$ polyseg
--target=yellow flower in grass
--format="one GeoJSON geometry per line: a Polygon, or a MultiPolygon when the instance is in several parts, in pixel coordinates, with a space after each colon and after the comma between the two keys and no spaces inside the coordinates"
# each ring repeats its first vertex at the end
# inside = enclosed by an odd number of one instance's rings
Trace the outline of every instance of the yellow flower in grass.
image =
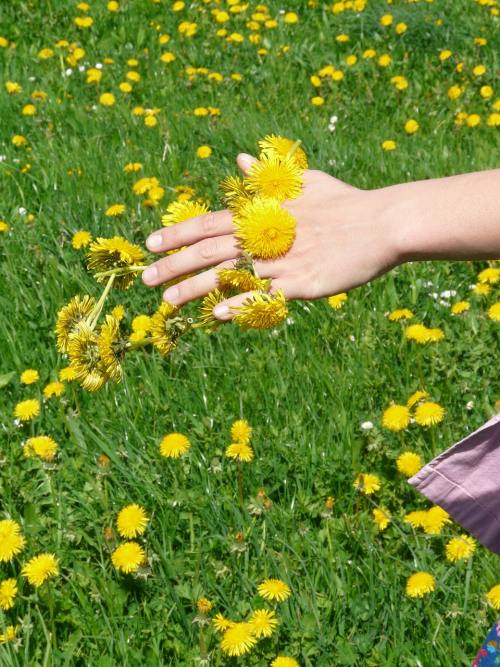
{"type": "Polygon", "coordinates": [[[57,452],[58,446],[56,442],[51,437],[42,435],[30,438],[27,440],[23,450],[25,457],[36,457],[49,462],[53,460],[57,452]]]}
{"type": "Polygon", "coordinates": [[[271,662],[271,667],[300,667],[299,663],[293,658],[285,656],[278,656],[271,662]]]}
{"type": "Polygon", "coordinates": [[[9,519],[0,520],[0,562],[8,562],[11,560],[22,551],[25,545],[25,539],[21,533],[21,527],[16,521],[9,519]]]}
{"type": "Polygon", "coordinates": [[[360,473],[356,478],[354,482],[354,488],[360,491],[366,495],[371,495],[377,491],[381,488],[381,480],[377,475],[368,473],[360,473]]]}
{"type": "Polygon", "coordinates": [[[224,196],[224,202],[231,211],[238,213],[242,207],[250,201],[252,196],[247,187],[244,179],[236,176],[228,176],[224,178],[220,184],[220,188],[224,196]]]}
{"type": "Polygon", "coordinates": [[[241,656],[251,651],[257,642],[254,627],[248,622],[233,623],[224,633],[221,642],[221,648],[223,652],[232,657],[241,656]]]}
{"type": "Polygon", "coordinates": [[[414,475],[422,468],[423,464],[421,457],[417,454],[413,452],[408,451],[403,453],[397,458],[396,464],[398,471],[408,478],[414,475]]]}
{"type": "Polygon", "coordinates": [[[439,506],[434,506],[426,512],[426,515],[424,519],[423,526],[424,532],[431,535],[439,535],[445,525],[451,523],[450,515],[439,506]]]}
{"type": "Polygon", "coordinates": [[[451,309],[451,313],[455,315],[459,315],[464,313],[468,311],[470,308],[470,302],[463,300],[465,301],[459,301],[452,305],[451,309]]]}
{"type": "Polygon", "coordinates": [[[258,587],[258,594],[263,598],[269,601],[276,602],[284,602],[291,594],[291,589],[286,583],[279,579],[270,578],[263,581],[258,587]]]}
{"type": "Polygon", "coordinates": [[[27,369],[21,374],[20,379],[21,383],[27,385],[33,384],[39,380],[39,374],[37,370],[33,369],[27,369]]]}
{"type": "Polygon", "coordinates": [[[151,336],[155,347],[162,356],[166,356],[177,346],[177,342],[180,336],[184,334],[190,327],[189,322],[182,317],[178,315],[178,308],[167,302],[163,302],[151,318],[151,336]]]}
{"type": "Polygon", "coordinates": [[[14,601],[16,596],[18,592],[17,583],[14,578],[10,578],[0,582],[0,609],[6,611],[10,609],[14,606],[14,601]]]}
{"type": "Polygon", "coordinates": [[[175,432],[167,435],[163,438],[160,444],[160,454],[165,457],[170,458],[178,458],[187,453],[191,445],[189,440],[185,435],[175,432]]]}
{"type": "Polygon", "coordinates": [[[108,378],[101,360],[99,351],[97,335],[90,328],[86,322],[82,322],[77,327],[74,333],[70,333],[68,345],[68,355],[71,366],[75,372],[78,380],[85,389],[89,391],[97,391],[104,385],[108,378]]]}
{"type": "Polygon", "coordinates": [[[397,309],[393,311],[387,316],[390,321],[398,321],[404,319],[411,319],[415,316],[412,311],[406,308],[402,309],[397,309]]]}
{"type": "Polygon", "coordinates": [[[2,220],[0,220],[0,233],[5,233],[9,231],[10,229],[10,225],[6,222],[2,220]]]}
{"type": "Polygon", "coordinates": [[[104,322],[100,328],[97,343],[101,364],[104,370],[105,375],[115,382],[120,382],[123,377],[123,371],[121,363],[125,355],[127,348],[127,340],[121,335],[120,328],[120,320],[112,315],[108,314],[104,322]]]}
{"type": "Polygon", "coordinates": [[[243,269],[230,268],[226,269],[219,269],[217,272],[217,280],[220,290],[227,290],[233,288],[243,293],[249,291],[259,290],[266,291],[270,285],[270,280],[258,278],[249,271],[243,269]]]}
{"type": "Polygon", "coordinates": [[[407,406],[394,404],[388,407],[383,413],[382,422],[383,427],[396,432],[403,430],[407,427],[410,421],[410,412],[407,406]]]}
{"type": "Polygon", "coordinates": [[[122,509],[117,516],[117,528],[121,537],[129,538],[133,538],[143,534],[146,529],[149,520],[144,508],[136,504],[130,504],[122,509]]]}
{"type": "Polygon", "coordinates": [[[102,106],[106,106],[109,107],[114,105],[116,101],[116,100],[115,96],[111,93],[107,92],[101,94],[99,98],[99,102],[102,106]]]}
{"type": "Polygon", "coordinates": [[[481,296],[485,296],[489,295],[491,291],[491,287],[489,284],[483,283],[476,283],[472,288],[473,291],[476,295],[481,296]]]}
{"type": "Polygon", "coordinates": [[[419,344],[423,344],[437,342],[444,338],[444,334],[442,330],[438,328],[429,328],[421,324],[415,324],[405,328],[405,336],[408,340],[412,340],[419,344]]]}
{"type": "Polygon", "coordinates": [[[58,560],[54,554],[50,553],[43,553],[30,559],[24,566],[22,570],[22,575],[27,578],[29,583],[37,588],[41,586],[46,580],[59,574],[58,560]]]}
{"type": "Polygon", "coordinates": [[[162,216],[161,221],[164,226],[168,226],[194,218],[205,215],[210,212],[208,208],[203,202],[189,201],[178,201],[170,203],[167,208],[167,212],[162,216]]]}
{"type": "Polygon", "coordinates": [[[207,145],[203,145],[198,147],[196,154],[199,159],[206,159],[210,157],[212,153],[212,148],[207,145]]]}
{"type": "Polygon", "coordinates": [[[248,622],[253,626],[255,635],[258,639],[264,637],[270,637],[277,626],[278,622],[275,612],[273,610],[263,609],[258,609],[253,612],[248,622]]]}
{"type": "Polygon", "coordinates": [[[246,420],[241,419],[234,422],[231,427],[231,437],[234,443],[238,443],[249,444],[252,433],[252,428],[246,420]]]}
{"type": "Polygon", "coordinates": [[[150,331],[152,324],[150,315],[141,314],[134,317],[131,324],[133,332],[139,331],[143,331],[147,332],[150,331]]]}
{"type": "Polygon", "coordinates": [[[308,164],[307,155],[297,142],[284,137],[271,134],[272,135],[267,135],[258,143],[263,154],[283,159],[290,156],[297,164],[300,169],[308,169],[308,164]]]}
{"type": "Polygon", "coordinates": [[[500,280],[500,268],[488,267],[480,272],[478,275],[478,280],[480,283],[495,284],[500,280]]]}
{"type": "Polygon", "coordinates": [[[408,513],[404,518],[404,522],[409,524],[414,528],[423,528],[425,524],[427,517],[427,510],[418,510],[408,513]]]}
{"type": "Polygon", "coordinates": [[[250,445],[243,443],[233,443],[227,447],[225,453],[229,458],[243,462],[251,462],[254,456],[254,453],[250,445]]]}
{"type": "Polygon", "coordinates": [[[396,141],[389,139],[387,139],[382,142],[381,146],[384,151],[393,151],[395,150],[397,146],[396,141]]]}
{"type": "Polygon", "coordinates": [[[59,379],[62,381],[69,382],[73,381],[77,379],[77,374],[75,370],[70,366],[63,368],[59,371],[59,379]]]}
{"type": "Polygon", "coordinates": [[[234,219],[235,233],[245,252],[255,258],[262,259],[273,259],[283,256],[291,247],[295,239],[296,229],[296,220],[294,216],[281,206],[278,200],[270,197],[257,196],[242,206],[234,219]]]}
{"type": "Polygon", "coordinates": [[[409,408],[411,408],[416,404],[429,396],[428,392],[427,392],[423,390],[417,390],[410,396],[407,402],[408,409],[409,408]]]}
{"type": "Polygon", "coordinates": [[[212,622],[213,625],[218,632],[224,632],[234,624],[234,622],[224,617],[220,612],[213,617],[212,622]]]}
{"type": "Polygon", "coordinates": [[[126,208],[125,205],[121,204],[114,204],[109,207],[105,210],[105,215],[109,217],[116,217],[121,215],[125,212],[126,208]]]}
{"type": "Polygon", "coordinates": [[[497,302],[490,306],[488,310],[488,316],[491,320],[496,321],[500,321],[500,302],[497,302]]]}
{"type": "Polygon", "coordinates": [[[213,603],[211,601],[204,597],[197,599],[196,605],[198,612],[205,615],[209,613],[213,607],[213,603]]]}
{"type": "Polygon", "coordinates": [[[348,299],[348,294],[344,292],[328,297],[328,303],[331,308],[335,310],[341,309],[345,304],[348,299]]]}
{"type": "Polygon", "coordinates": [[[76,232],[75,232],[72,238],[71,244],[74,249],[80,249],[85,247],[89,245],[92,240],[92,237],[89,231],[81,230],[76,232]]]}
{"type": "MultiPolygon", "coordinates": [[[[87,266],[90,271],[94,272],[97,282],[102,283],[108,283],[109,275],[103,276],[98,274],[105,272],[107,273],[114,270],[118,271],[132,267],[143,266],[145,257],[144,251],[137,245],[131,243],[123,237],[117,236],[111,238],[98,238],[91,243],[87,256],[87,266]]],[[[114,281],[113,286],[122,289],[128,289],[132,284],[141,271],[132,271],[117,276],[114,281]]]]}
{"type": "Polygon", "coordinates": [[[436,589],[436,580],[432,574],[425,572],[416,572],[409,577],[406,583],[406,593],[408,597],[415,598],[422,598],[436,589]]]}
{"type": "Polygon", "coordinates": [[[243,329],[265,329],[274,327],[281,323],[288,316],[288,310],[284,294],[282,290],[278,290],[273,294],[268,294],[255,292],[239,307],[235,309],[236,314],[233,320],[243,329]]]}
{"type": "Polygon", "coordinates": [[[281,201],[298,197],[302,191],[303,181],[302,177],[303,171],[292,157],[279,158],[273,155],[268,155],[264,154],[259,160],[253,163],[245,179],[246,186],[251,193],[263,197],[275,199],[281,201]]]}
{"type": "Polygon", "coordinates": [[[422,426],[433,426],[439,423],[443,420],[445,413],[444,408],[437,403],[429,401],[423,402],[418,405],[415,411],[415,419],[416,423],[422,426]]]}
{"type": "Polygon", "coordinates": [[[138,162],[130,162],[125,165],[123,169],[124,173],[135,173],[139,171],[143,168],[143,164],[138,162]]]}
{"type": "Polygon", "coordinates": [[[37,399],[29,399],[19,402],[15,407],[14,412],[14,416],[21,421],[29,421],[36,417],[40,414],[40,401],[37,399]]]}
{"type": "Polygon", "coordinates": [[[447,561],[456,562],[462,560],[466,560],[470,558],[476,549],[476,543],[474,539],[467,535],[461,535],[460,537],[456,537],[449,540],[445,548],[447,561]]]}
{"type": "Polygon", "coordinates": [[[53,381],[48,384],[44,387],[43,392],[45,398],[49,399],[53,397],[60,397],[65,391],[65,387],[63,383],[58,381],[53,381]]]}
{"type": "Polygon", "coordinates": [[[116,569],[126,574],[133,573],[137,571],[146,558],[145,552],[142,546],[133,541],[129,541],[118,546],[113,552],[111,556],[112,562],[116,569]]]}
{"type": "Polygon", "coordinates": [[[500,583],[491,588],[486,595],[486,598],[490,605],[496,610],[500,610],[500,583]]]}
{"type": "Polygon", "coordinates": [[[0,634],[0,645],[9,642],[13,641],[16,639],[16,635],[17,631],[15,627],[11,625],[6,627],[6,629],[5,633],[0,634]]]}
{"type": "Polygon", "coordinates": [[[213,311],[216,305],[217,305],[227,299],[227,295],[218,289],[214,289],[204,297],[200,306],[198,316],[198,322],[204,329],[208,333],[212,333],[218,329],[221,326],[222,322],[215,317],[213,311]]]}
{"type": "Polygon", "coordinates": [[[373,520],[377,526],[380,531],[382,531],[386,529],[390,523],[391,519],[391,515],[388,509],[383,507],[373,509],[372,514],[373,520]]]}
{"type": "Polygon", "coordinates": [[[411,135],[417,132],[419,128],[419,125],[417,121],[413,119],[409,119],[405,124],[404,128],[406,133],[409,135],[411,135]]]}

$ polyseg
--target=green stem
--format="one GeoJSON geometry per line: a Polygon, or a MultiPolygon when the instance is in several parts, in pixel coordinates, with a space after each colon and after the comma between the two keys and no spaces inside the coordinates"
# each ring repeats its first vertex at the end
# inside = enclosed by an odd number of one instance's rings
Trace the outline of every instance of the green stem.
{"type": "Polygon", "coordinates": [[[104,277],[113,276],[111,275],[118,276],[127,275],[127,274],[140,271],[144,271],[147,267],[146,265],[130,265],[130,266],[119,268],[121,269],[111,269],[107,271],[95,273],[95,277],[99,279],[104,277]]]}
{"type": "Polygon", "coordinates": [[[242,474],[241,463],[238,459],[237,464],[237,473],[238,487],[240,506],[243,511],[244,501],[243,478],[242,474]]]}
{"type": "Polygon", "coordinates": [[[94,329],[96,325],[103,308],[104,304],[109,293],[113,285],[115,278],[115,272],[109,278],[105,288],[98,302],[88,318],[89,325],[92,330],[94,329]]]}
{"type": "Polygon", "coordinates": [[[467,609],[469,596],[471,576],[472,572],[472,563],[473,559],[472,555],[469,559],[467,566],[465,582],[465,589],[464,600],[463,613],[465,616],[467,609]]]}

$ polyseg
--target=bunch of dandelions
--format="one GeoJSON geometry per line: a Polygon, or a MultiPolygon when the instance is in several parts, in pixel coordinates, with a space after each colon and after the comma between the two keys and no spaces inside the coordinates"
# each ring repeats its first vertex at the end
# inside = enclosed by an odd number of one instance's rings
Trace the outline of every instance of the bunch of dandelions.
{"type": "Polygon", "coordinates": [[[150,345],[154,346],[162,356],[168,355],[176,346],[178,338],[190,328],[190,320],[180,315],[177,308],[164,302],[152,316],[147,318],[148,324],[144,330],[127,332],[122,327],[124,311],[119,307],[104,315],[100,323],[106,301],[112,289],[125,290],[130,288],[136,278],[145,267],[145,255],[142,249],[119,236],[108,239],[100,237],[91,243],[87,256],[87,265],[98,283],[105,285],[102,294],[97,301],[90,295],[76,295],[59,311],[55,328],[58,350],[67,356],[75,378],[86,390],[95,391],[101,388],[109,381],[120,382],[123,377],[123,360],[127,352],[150,345]]]}

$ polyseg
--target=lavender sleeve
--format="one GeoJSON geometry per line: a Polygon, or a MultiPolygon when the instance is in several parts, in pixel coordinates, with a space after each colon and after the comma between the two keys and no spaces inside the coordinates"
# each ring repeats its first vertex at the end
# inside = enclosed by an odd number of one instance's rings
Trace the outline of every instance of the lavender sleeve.
{"type": "Polygon", "coordinates": [[[495,553],[500,555],[500,412],[484,425],[440,455],[422,468],[409,482],[434,503],[440,506],[485,546],[495,553]]]}

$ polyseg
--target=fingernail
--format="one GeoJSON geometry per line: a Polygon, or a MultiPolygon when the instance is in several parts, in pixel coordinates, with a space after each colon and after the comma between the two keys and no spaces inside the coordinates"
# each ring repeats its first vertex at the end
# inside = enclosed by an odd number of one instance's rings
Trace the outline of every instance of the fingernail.
{"type": "Polygon", "coordinates": [[[239,159],[240,166],[245,170],[249,169],[252,165],[254,161],[253,157],[247,154],[240,154],[239,159]]]}
{"type": "Polygon", "coordinates": [[[169,288],[164,292],[163,297],[164,301],[166,301],[172,304],[172,305],[176,305],[180,295],[180,291],[179,291],[178,287],[174,286],[169,288]]]}
{"type": "Polygon", "coordinates": [[[159,234],[153,234],[148,238],[146,242],[146,247],[147,245],[148,249],[153,250],[159,248],[162,244],[163,240],[161,235],[159,234]]]}
{"type": "Polygon", "coordinates": [[[213,311],[214,315],[219,319],[225,319],[229,314],[229,310],[228,306],[221,304],[214,307],[213,311]]]}
{"type": "Polygon", "coordinates": [[[157,277],[158,273],[157,268],[153,265],[145,269],[142,275],[142,278],[145,283],[149,284],[155,281],[157,277]]]}

